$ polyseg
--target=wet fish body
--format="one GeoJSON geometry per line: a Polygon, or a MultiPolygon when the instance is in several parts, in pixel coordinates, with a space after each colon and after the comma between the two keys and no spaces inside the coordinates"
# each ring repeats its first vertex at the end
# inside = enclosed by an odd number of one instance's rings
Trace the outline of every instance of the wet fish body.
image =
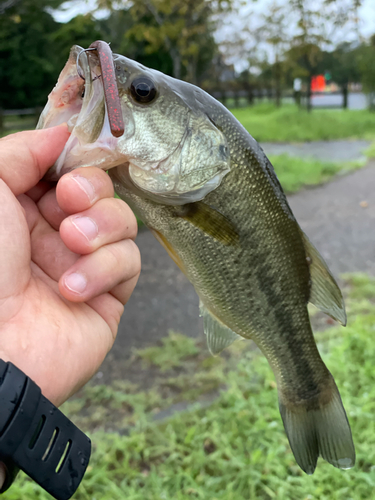
{"type": "MultiPolygon", "coordinates": [[[[325,263],[296,222],[271,164],[258,144],[226,108],[200,89],[144,67],[122,56],[114,55],[117,85],[121,101],[125,127],[124,135],[115,140],[107,135],[105,105],[98,82],[86,82],[91,98],[86,97],[75,123],[88,122],[84,135],[73,128],[71,145],[66,148],[51,175],[58,177],[71,168],[92,164],[100,141],[99,164],[108,169],[116,190],[150,229],[193,284],[199,296],[205,331],[211,353],[216,354],[239,338],[253,339],[268,359],[277,380],[280,411],[291,447],[298,463],[305,472],[313,473],[319,454],[336,467],[349,468],[354,465],[355,455],[349,424],[334,380],[320,356],[313,337],[307,307],[308,300],[345,325],[346,319],[342,296],[325,263]],[[105,123],[98,127],[98,120],[86,120],[92,113],[105,123]],[[107,140],[109,145],[103,154],[103,145],[107,140]],[[92,111],[85,117],[84,108],[92,111]]],[[[40,127],[56,125],[60,119],[53,114],[57,107],[52,98],[41,119],[40,127]]],[[[88,81],[93,68],[97,74],[95,57],[90,53],[90,62],[84,67],[88,81]]],[[[72,48],[73,60],[79,49],[72,48]]]]}

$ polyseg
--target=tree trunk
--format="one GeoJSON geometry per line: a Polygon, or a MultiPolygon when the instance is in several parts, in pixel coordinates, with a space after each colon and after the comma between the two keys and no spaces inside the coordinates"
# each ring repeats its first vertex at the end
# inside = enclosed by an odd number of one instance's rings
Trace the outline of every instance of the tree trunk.
{"type": "Polygon", "coordinates": [[[253,105],[254,101],[254,97],[253,90],[251,85],[249,85],[247,89],[247,97],[248,103],[249,105],[253,105]]]}
{"type": "Polygon", "coordinates": [[[275,67],[275,103],[277,107],[281,107],[281,73],[280,62],[276,60],[275,67]]]}
{"type": "Polygon", "coordinates": [[[301,105],[301,91],[294,91],[294,99],[296,104],[300,109],[301,105]]]}
{"type": "Polygon", "coordinates": [[[181,57],[179,53],[176,49],[175,50],[174,48],[170,50],[170,54],[172,59],[173,65],[173,77],[177,79],[181,79],[181,57]]]}
{"type": "Polygon", "coordinates": [[[277,85],[276,84],[275,95],[275,102],[277,107],[280,107],[281,105],[281,90],[279,86],[277,85]]]}
{"type": "Polygon", "coordinates": [[[197,57],[195,56],[191,56],[189,61],[188,64],[188,72],[187,81],[193,84],[194,85],[198,85],[197,70],[197,57]]]}
{"type": "Polygon", "coordinates": [[[221,100],[223,105],[226,107],[227,107],[227,95],[225,90],[222,90],[221,100]]]}
{"type": "Polygon", "coordinates": [[[348,107],[348,83],[344,84],[342,88],[343,98],[343,109],[347,109],[348,107]]]}
{"type": "Polygon", "coordinates": [[[308,78],[308,82],[307,93],[306,98],[307,96],[307,104],[306,102],[308,112],[311,112],[312,108],[311,96],[312,96],[311,88],[312,78],[312,74],[310,74],[308,78]]]}

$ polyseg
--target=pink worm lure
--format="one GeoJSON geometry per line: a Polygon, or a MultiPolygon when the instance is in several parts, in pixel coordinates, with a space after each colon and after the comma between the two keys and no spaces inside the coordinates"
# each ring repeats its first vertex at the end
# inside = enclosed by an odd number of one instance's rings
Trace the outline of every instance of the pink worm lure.
{"type": "Polygon", "coordinates": [[[110,47],[105,41],[94,41],[89,47],[97,50],[99,60],[101,68],[104,93],[111,132],[113,136],[118,137],[122,136],[124,132],[124,125],[119,95],[115,75],[115,71],[112,54],[110,47]]]}

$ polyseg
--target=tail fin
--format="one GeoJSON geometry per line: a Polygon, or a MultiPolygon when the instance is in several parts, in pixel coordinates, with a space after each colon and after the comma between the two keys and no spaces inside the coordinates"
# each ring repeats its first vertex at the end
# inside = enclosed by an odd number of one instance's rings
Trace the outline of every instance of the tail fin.
{"type": "Polygon", "coordinates": [[[301,469],[308,474],[313,474],[319,455],[335,467],[343,469],[348,469],[354,466],[355,460],[355,451],[349,423],[336,385],[332,378],[331,397],[323,404],[311,405],[311,401],[306,401],[306,404],[297,404],[288,402],[283,398],[279,398],[279,406],[286,433],[292,450],[296,460],[301,469]]]}

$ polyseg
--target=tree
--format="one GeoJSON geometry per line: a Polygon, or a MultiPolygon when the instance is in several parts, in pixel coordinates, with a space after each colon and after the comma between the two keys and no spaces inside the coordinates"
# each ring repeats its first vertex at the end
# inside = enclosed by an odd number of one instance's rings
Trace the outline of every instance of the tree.
{"type": "Polygon", "coordinates": [[[48,37],[60,26],[47,11],[47,7],[57,7],[62,0],[24,0],[20,2],[1,2],[0,7],[3,13],[0,17],[0,107],[9,108],[21,108],[44,104],[48,93],[55,83],[59,71],[55,59],[55,54],[48,37]]]}
{"type": "MultiPolygon", "coordinates": [[[[217,50],[217,46],[213,36],[215,26],[214,15],[220,8],[222,0],[215,2],[211,0],[138,0],[126,5],[133,20],[133,24],[124,36],[133,47],[135,42],[143,45],[145,55],[157,55],[160,51],[167,54],[172,64],[172,75],[177,78],[184,77],[193,83],[198,83],[204,69],[212,60],[217,50]]],[[[98,0],[98,6],[110,8],[114,13],[119,6],[110,0],[98,0]]]]}
{"type": "Polygon", "coordinates": [[[53,45],[55,53],[55,61],[58,67],[61,71],[68,58],[70,49],[74,44],[87,48],[93,41],[104,38],[98,22],[93,18],[92,14],[87,14],[85,15],[78,15],[66,23],[59,25],[58,29],[49,36],[49,42],[53,45]]]}
{"type": "Polygon", "coordinates": [[[289,42],[289,36],[287,32],[287,26],[288,20],[285,7],[279,5],[274,2],[270,6],[268,14],[263,16],[264,25],[262,27],[262,32],[266,42],[271,46],[274,59],[272,69],[273,77],[275,84],[275,90],[276,104],[279,108],[281,104],[281,88],[283,72],[283,56],[286,48],[289,42]]]}
{"type": "Polygon", "coordinates": [[[329,73],[332,79],[340,88],[343,94],[343,108],[347,110],[348,104],[348,87],[350,82],[356,82],[360,80],[360,76],[357,57],[357,48],[351,44],[347,42],[340,44],[333,52],[324,52],[320,65],[319,73],[329,73]]]}
{"type": "Polygon", "coordinates": [[[368,97],[368,101],[370,110],[375,111],[375,63],[374,65],[375,57],[375,33],[370,39],[368,43],[364,43],[357,51],[357,57],[362,86],[364,91],[368,97]]]}
{"type": "Polygon", "coordinates": [[[313,76],[316,75],[319,69],[319,65],[323,57],[323,49],[329,46],[332,40],[333,34],[352,20],[353,9],[357,8],[359,0],[290,0],[291,14],[296,16],[298,31],[292,40],[291,47],[288,54],[290,59],[297,61],[307,81],[307,107],[310,112],[311,108],[311,81],[313,76]]]}

